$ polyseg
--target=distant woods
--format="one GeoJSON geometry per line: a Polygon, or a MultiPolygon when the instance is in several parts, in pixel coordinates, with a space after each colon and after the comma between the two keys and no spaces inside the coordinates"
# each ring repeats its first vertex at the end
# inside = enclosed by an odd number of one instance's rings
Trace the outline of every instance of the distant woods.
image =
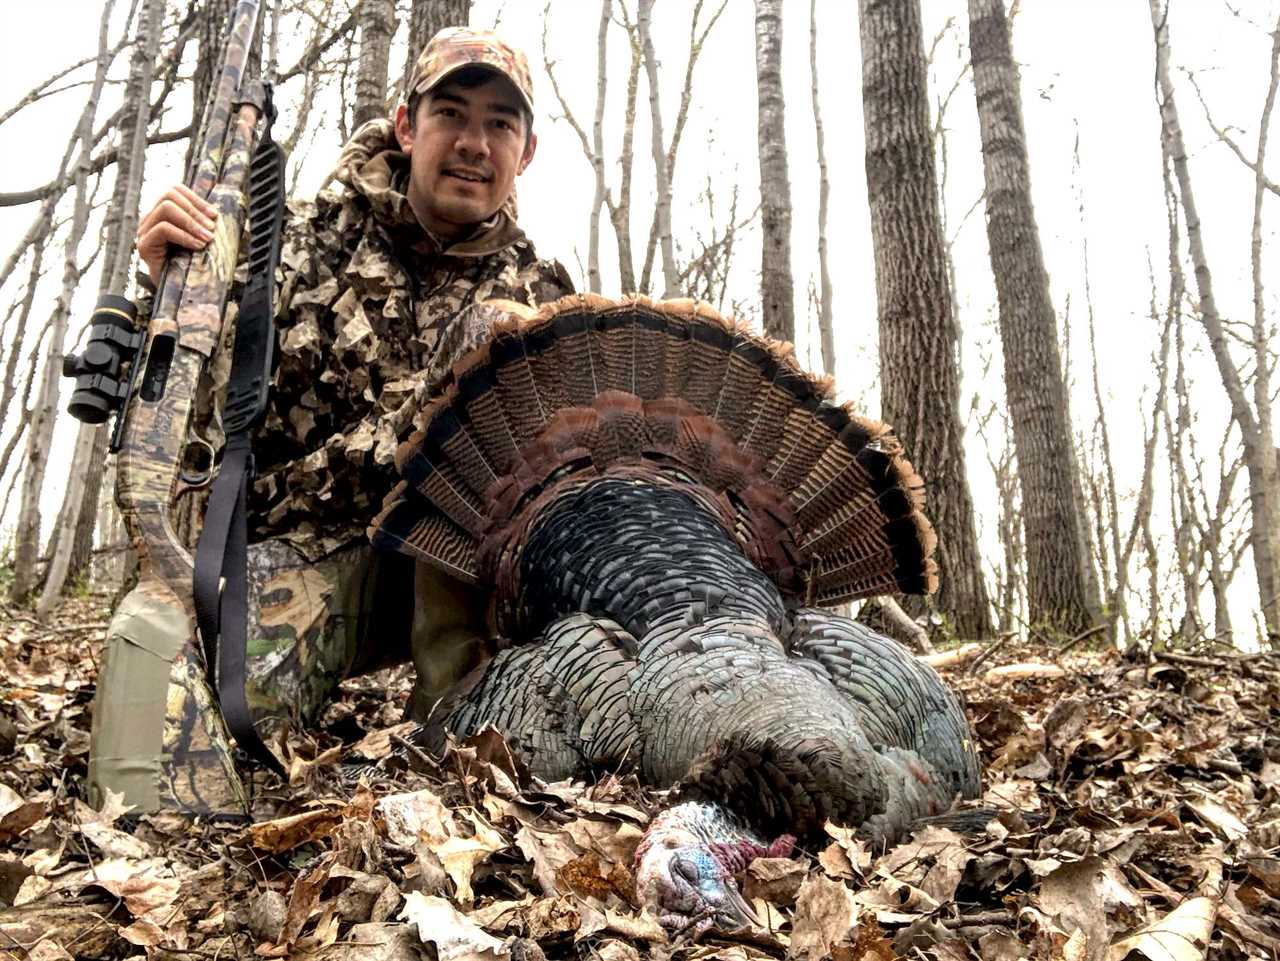
{"type": "MultiPolygon", "coordinates": [[[[918,0],[859,0],[860,69],[839,37],[853,16],[828,3],[626,0],[546,4],[535,29],[536,12],[465,0],[270,0],[255,47],[263,76],[277,83],[277,138],[287,146],[295,185],[308,158],[330,158],[359,124],[394,109],[421,45],[441,27],[469,22],[511,34],[535,67],[541,140],[561,139],[576,166],[556,174],[588,189],[566,194],[562,218],[580,226],[572,249],[547,249],[542,226],[525,215],[522,224],[546,254],[576,268],[580,289],[701,299],[786,341],[853,392],[876,380],[881,407],[866,413],[892,423],[926,484],[927,511],[939,534],[940,592],[929,598],[877,605],[876,621],[910,642],[1023,634],[1064,645],[1104,633],[1120,643],[1280,643],[1280,452],[1276,451],[1276,311],[1265,285],[1266,218],[1280,189],[1267,172],[1268,136],[1280,72],[1280,22],[1256,24],[1257,44],[1239,54],[1265,64],[1270,83],[1257,90],[1253,133],[1218,118],[1194,71],[1173,67],[1179,8],[1150,0],[1150,49],[1162,162],[1149,175],[1164,188],[1166,220],[1150,227],[1152,249],[1171,251],[1150,263],[1150,297],[1130,311],[1151,329],[1149,353],[1129,360],[1146,385],[1136,432],[1113,407],[1098,357],[1107,350],[1103,321],[1093,314],[1087,226],[1102,219],[1079,191],[1080,263],[1048,263],[1031,194],[1037,146],[1028,135],[1017,20],[1002,0],[968,0],[966,21],[925,29],[918,0]],[[1216,250],[1202,232],[1192,149],[1230,154],[1253,199],[1250,236],[1216,250]],[[717,135],[717,68],[733,59],[754,74],[755,133],[733,177],[708,170],[707,148],[717,135]],[[878,372],[846,373],[840,301],[875,271],[878,372]],[[862,222],[832,207],[833,188],[866,190],[871,261],[831,263],[830,225],[862,222]],[[981,169],[983,190],[949,205],[985,214],[985,231],[948,221],[949,169],[981,169]],[[830,156],[827,130],[860,98],[865,154],[830,156]],[[957,155],[947,106],[966,96],[976,108],[975,148],[957,155]],[[1250,278],[1250,316],[1224,315],[1213,288],[1228,276],[1250,278]],[[960,316],[967,285],[992,284],[997,300],[989,318],[960,316]],[[1084,296],[1055,303],[1049,276],[1081,269],[1084,296]],[[987,277],[965,276],[955,244],[985,244],[987,277]],[[783,62],[783,28],[807,35],[809,64],[783,62]],[[943,42],[968,50],[959,73],[941,73],[933,57],[943,42]],[[1180,115],[1203,115],[1214,142],[1186,144],[1180,115]],[[1241,623],[1228,593],[1257,597],[1252,621],[1241,623]],[[1207,423],[1203,400],[1211,395],[1230,412],[1227,423],[1207,423]],[[798,181],[817,184],[817,208],[795,206],[798,181]],[[960,349],[979,323],[990,333],[974,357],[960,349]],[[794,140],[798,116],[813,131],[802,152],[794,140]],[[991,381],[979,398],[961,385],[991,381]]],[[[88,305],[72,298],[83,285],[130,293],[142,182],[197,133],[229,6],[227,0],[109,0],[103,7],[95,48],[0,108],[0,126],[43,110],[49,137],[63,137],[61,156],[35,183],[6,184],[0,203],[26,217],[0,256],[0,561],[7,600],[46,612],[74,585],[114,590],[128,574],[128,537],[113,509],[113,469],[104,428],[66,425],[62,356],[77,346],[88,305]],[[55,459],[55,427],[72,439],[55,459]]]]}

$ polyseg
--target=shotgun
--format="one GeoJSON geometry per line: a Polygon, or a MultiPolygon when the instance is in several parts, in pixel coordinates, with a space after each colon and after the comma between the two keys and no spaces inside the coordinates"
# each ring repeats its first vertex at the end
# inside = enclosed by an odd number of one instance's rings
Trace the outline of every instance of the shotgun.
{"type": "Polygon", "coordinates": [[[220,74],[206,107],[199,146],[187,182],[219,210],[214,237],[203,251],[172,250],[161,277],[145,332],[130,342],[124,321],[129,310],[109,294],[99,303],[84,356],[67,360],[77,380],[71,408],[104,420],[111,405],[120,407],[111,446],[118,453],[116,498],[138,557],[138,582],[117,606],[109,626],[93,709],[89,769],[89,796],[95,804],[113,790],[138,810],[237,815],[247,811],[246,785],[237,772],[235,750],[208,678],[206,653],[196,637],[192,553],[174,528],[175,505],[183,495],[208,485],[213,469],[212,449],[190,429],[196,389],[214,352],[222,349],[224,317],[247,218],[249,183],[257,168],[259,142],[270,147],[270,91],[263,83],[244,79],[259,8],[258,0],[239,0],[234,10],[220,74]],[[88,361],[95,344],[105,341],[113,346],[97,351],[98,364],[88,361]]]}

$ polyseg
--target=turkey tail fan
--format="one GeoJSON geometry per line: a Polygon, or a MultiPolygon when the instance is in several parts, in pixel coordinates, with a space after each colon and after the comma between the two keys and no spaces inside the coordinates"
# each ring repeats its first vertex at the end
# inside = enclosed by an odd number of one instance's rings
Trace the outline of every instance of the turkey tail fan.
{"type": "Polygon", "coordinates": [[[368,530],[373,543],[443,567],[468,583],[503,581],[502,565],[555,492],[608,474],[680,487],[709,505],[746,552],[790,597],[823,604],[886,593],[928,593],[936,588],[935,535],[923,512],[923,486],[891,429],[833,402],[830,379],[814,377],[799,368],[789,345],[768,340],[698,302],[606,298],[591,294],[566,297],[535,312],[518,304],[502,305],[511,315],[493,325],[489,341],[457,362],[432,399],[413,415],[414,433],[397,449],[396,464],[401,480],[368,530]]]}

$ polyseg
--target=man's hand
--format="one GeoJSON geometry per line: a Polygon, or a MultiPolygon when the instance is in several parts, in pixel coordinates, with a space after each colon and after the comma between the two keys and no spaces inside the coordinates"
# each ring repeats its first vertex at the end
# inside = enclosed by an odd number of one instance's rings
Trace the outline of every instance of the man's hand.
{"type": "Polygon", "coordinates": [[[194,251],[203,249],[211,239],[217,210],[185,185],[178,185],[169,189],[141,221],[136,236],[136,248],[153,282],[157,284],[170,243],[194,251]]]}

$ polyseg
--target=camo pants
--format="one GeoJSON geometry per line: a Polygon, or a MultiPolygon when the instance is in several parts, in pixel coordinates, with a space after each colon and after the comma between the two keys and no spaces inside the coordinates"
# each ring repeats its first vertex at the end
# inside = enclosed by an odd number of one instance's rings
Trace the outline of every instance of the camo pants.
{"type": "Polygon", "coordinates": [[[249,624],[246,669],[246,697],[256,724],[265,738],[282,723],[304,728],[312,725],[345,677],[408,660],[413,607],[413,565],[390,555],[375,555],[366,545],[354,544],[311,563],[285,540],[270,540],[250,546],[248,554],[249,592],[249,624]]]}
{"type": "Polygon", "coordinates": [[[409,714],[419,713],[486,656],[482,598],[459,583],[401,555],[376,552],[363,542],[344,547],[317,561],[310,561],[284,540],[268,540],[249,549],[250,617],[246,694],[256,725],[266,738],[283,722],[299,728],[311,727],[332,699],[342,679],[413,659],[419,673],[409,714]]]}

